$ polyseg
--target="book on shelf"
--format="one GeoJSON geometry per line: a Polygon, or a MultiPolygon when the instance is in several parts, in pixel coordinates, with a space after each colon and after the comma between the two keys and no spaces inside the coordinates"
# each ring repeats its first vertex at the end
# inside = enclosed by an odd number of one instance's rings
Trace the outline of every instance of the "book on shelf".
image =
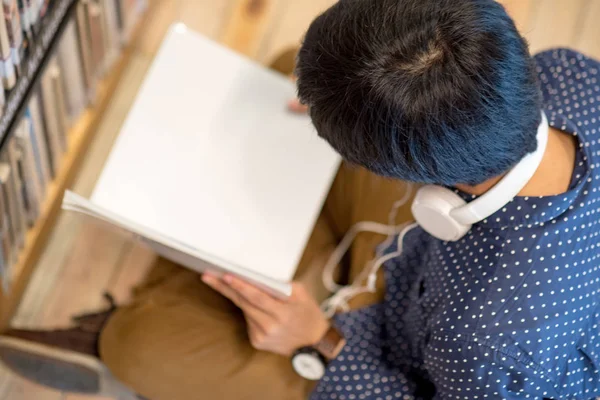
{"type": "Polygon", "coordinates": [[[31,137],[31,123],[29,119],[23,117],[15,133],[16,142],[20,156],[19,159],[20,162],[19,167],[20,176],[23,183],[23,195],[28,225],[32,227],[39,216],[43,199],[44,189],[43,183],[40,179],[36,165],[35,154],[31,137]]]}
{"type": "Polygon", "coordinates": [[[65,91],[65,100],[69,122],[70,125],[79,117],[87,105],[88,100],[86,95],[86,91],[82,66],[80,53],[77,41],[77,34],[75,21],[71,20],[67,25],[57,49],[57,55],[59,67],[62,72],[62,80],[65,91]]]}
{"type": "Polygon", "coordinates": [[[18,147],[16,137],[12,136],[8,141],[7,146],[8,161],[11,166],[12,173],[11,173],[13,189],[14,189],[13,196],[15,199],[16,211],[18,214],[17,220],[21,233],[20,237],[18,241],[19,247],[23,247],[24,243],[25,235],[28,229],[28,223],[24,195],[23,197],[25,183],[22,178],[21,170],[22,155],[18,147]]]}
{"type": "Polygon", "coordinates": [[[3,289],[5,293],[9,291],[11,280],[11,267],[15,262],[18,253],[14,246],[11,230],[10,221],[10,213],[8,207],[8,198],[7,187],[9,179],[10,167],[4,163],[0,163],[0,247],[2,248],[1,263],[0,278],[2,279],[3,289]]]}
{"type": "MultiPolygon", "coordinates": [[[[66,25],[55,51],[34,87],[20,119],[11,122],[11,129],[0,152],[0,275],[5,295],[9,290],[12,279],[11,270],[17,264],[27,236],[27,231],[37,223],[42,213],[49,187],[60,172],[61,163],[68,149],[68,132],[96,95],[96,86],[101,74],[109,70],[116,60],[122,45],[123,29],[119,24],[120,0],[81,0],[76,6],[76,11],[66,25]]],[[[0,116],[4,110],[5,100],[4,95],[18,86],[21,71],[20,67],[28,62],[24,58],[29,46],[41,39],[40,30],[44,16],[49,15],[48,10],[59,2],[49,0],[1,0],[0,25],[0,116]]],[[[131,21],[137,19],[135,9],[141,10],[142,0],[133,0],[134,8],[125,7],[131,21]]]]}
{"type": "Polygon", "coordinates": [[[23,41],[23,35],[21,25],[19,12],[17,4],[17,0],[2,0],[5,21],[8,33],[11,50],[11,56],[17,72],[18,74],[20,71],[21,63],[24,50],[23,41]]]}
{"type": "Polygon", "coordinates": [[[97,77],[102,77],[104,74],[104,64],[105,54],[103,26],[102,13],[101,7],[94,0],[92,0],[82,2],[86,14],[91,46],[92,61],[94,65],[94,69],[97,77]]]}
{"type": "Polygon", "coordinates": [[[151,67],[89,199],[67,191],[62,208],[85,214],[139,238],[160,254],[199,272],[206,270],[234,273],[279,295],[290,295],[291,280],[340,162],[339,156],[316,134],[307,116],[295,115],[286,111],[285,102],[295,94],[294,84],[286,77],[265,68],[177,24],[169,31],[151,67]]]}
{"type": "Polygon", "coordinates": [[[1,66],[2,80],[4,89],[8,90],[13,88],[16,83],[16,71],[12,57],[12,53],[6,20],[3,16],[0,20],[0,56],[2,59],[1,66]]]}
{"type": "Polygon", "coordinates": [[[66,152],[68,145],[68,137],[67,137],[70,127],[70,125],[65,102],[65,96],[62,78],[62,73],[55,59],[49,66],[47,73],[50,77],[52,88],[52,100],[55,106],[58,125],[59,139],[62,152],[66,152]]]}
{"type": "Polygon", "coordinates": [[[65,141],[60,138],[65,134],[61,131],[60,112],[56,100],[54,85],[54,77],[51,70],[46,70],[40,80],[42,113],[45,124],[45,138],[49,148],[50,164],[52,168],[52,175],[56,176],[60,167],[61,161],[65,151],[65,141]]]}
{"type": "Polygon", "coordinates": [[[31,96],[25,116],[30,119],[31,123],[31,138],[34,149],[36,164],[39,171],[39,175],[45,188],[51,181],[53,176],[48,144],[46,138],[46,132],[40,104],[39,90],[36,90],[31,96]]]}
{"type": "Polygon", "coordinates": [[[120,35],[117,17],[116,0],[99,0],[99,3],[102,8],[104,32],[104,39],[106,52],[105,53],[105,69],[108,70],[112,67],[118,56],[121,48],[121,44],[120,35]]]}
{"type": "Polygon", "coordinates": [[[10,229],[12,245],[16,253],[22,247],[23,247],[26,230],[26,224],[24,218],[24,211],[21,204],[19,195],[20,187],[17,182],[16,165],[9,157],[7,151],[0,157],[2,160],[1,164],[7,166],[6,181],[2,181],[2,189],[5,193],[6,201],[8,208],[8,212],[10,223],[10,229]]]}
{"type": "Polygon", "coordinates": [[[88,99],[91,103],[95,99],[96,89],[96,71],[94,65],[91,47],[91,39],[88,19],[86,13],[86,9],[85,4],[90,0],[82,0],[77,4],[76,15],[76,19],[78,43],[81,57],[81,62],[84,75],[88,99]]]}
{"type": "Polygon", "coordinates": [[[30,0],[17,0],[17,2],[19,13],[22,31],[23,36],[27,42],[31,41],[33,38],[33,28],[30,16],[30,0]]]}

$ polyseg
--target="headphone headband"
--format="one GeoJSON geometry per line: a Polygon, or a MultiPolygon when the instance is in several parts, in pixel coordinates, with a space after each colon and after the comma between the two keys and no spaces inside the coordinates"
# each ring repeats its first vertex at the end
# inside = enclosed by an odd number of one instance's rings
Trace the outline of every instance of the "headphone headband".
{"type": "Polygon", "coordinates": [[[496,212],[503,207],[515,197],[525,186],[533,176],[537,170],[544,156],[547,144],[549,132],[548,120],[542,111],[542,120],[538,128],[536,137],[538,145],[535,151],[528,154],[494,186],[484,194],[475,200],[455,209],[450,212],[450,216],[460,223],[466,225],[471,225],[483,220],[496,212]]]}

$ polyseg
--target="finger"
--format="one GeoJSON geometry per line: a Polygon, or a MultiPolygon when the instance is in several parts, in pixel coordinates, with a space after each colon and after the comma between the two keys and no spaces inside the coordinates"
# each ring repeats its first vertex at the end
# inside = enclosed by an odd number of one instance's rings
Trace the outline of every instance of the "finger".
{"type": "Polygon", "coordinates": [[[264,335],[265,331],[261,324],[255,319],[251,317],[246,315],[246,321],[248,329],[249,336],[252,336],[258,334],[264,335]]]}
{"type": "Polygon", "coordinates": [[[297,99],[293,99],[288,102],[288,109],[293,112],[295,113],[304,114],[302,113],[307,113],[309,107],[303,104],[297,99]]]}
{"type": "Polygon", "coordinates": [[[202,277],[203,282],[229,299],[244,312],[245,316],[264,326],[272,320],[273,316],[258,308],[252,304],[237,291],[222,280],[213,275],[205,273],[202,277]]]}
{"type": "Polygon", "coordinates": [[[265,334],[261,327],[257,323],[250,319],[247,319],[247,323],[248,329],[247,328],[248,336],[249,340],[251,344],[255,349],[262,350],[265,348],[267,339],[265,334]]]}
{"type": "Polygon", "coordinates": [[[229,286],[243,297],[247,301],[255,307],[262,310],[267,313],[275,316],[283,304],[283,301],[275,298],[268,293],[249,283],[241,279],[231,275],[225,275],[223,279],[229,286]]]}
{"type": "Polygon", "coordinates": [[[204,273],[202,276],[202,281],[210,287],[226,297],[239,307],[241,307],[240,302],[240,295],[234,290],[226,284],[219,278],[209,273],[204,273]]]}

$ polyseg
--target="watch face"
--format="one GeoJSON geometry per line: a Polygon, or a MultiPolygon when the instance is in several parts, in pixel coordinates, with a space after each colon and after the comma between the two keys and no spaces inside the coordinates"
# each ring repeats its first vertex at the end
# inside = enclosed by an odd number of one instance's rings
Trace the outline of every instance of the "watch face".
{"type": "Polygon", "coordinates": [[[292,360],[293,367],[298,374],[303,377],[310,380],[318,380],[322,378],[325,373],[325,366],[319,357],[313,354],[306,353],[302,353],[294,356],[292,360]]]}

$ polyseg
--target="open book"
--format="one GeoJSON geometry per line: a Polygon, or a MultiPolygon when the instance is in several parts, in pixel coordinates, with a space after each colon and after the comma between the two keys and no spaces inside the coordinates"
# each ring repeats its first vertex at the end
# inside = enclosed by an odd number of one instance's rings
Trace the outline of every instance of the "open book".
{"type": "Polygon", "coordinates": [[[161,255],[194,270],[228,271],[281,295],[290,295],[290,283],[340,162],[338,155],[316,134],[308,116],[292,114],[286,110],[287,101],[295,95],[295,87],[289,79],[252,62],[180,25],[171,28],[149,71],[105,165],[90,200],[67,191],[62,208],[85,214],[111,224],[140,238],[161,255]]]}

